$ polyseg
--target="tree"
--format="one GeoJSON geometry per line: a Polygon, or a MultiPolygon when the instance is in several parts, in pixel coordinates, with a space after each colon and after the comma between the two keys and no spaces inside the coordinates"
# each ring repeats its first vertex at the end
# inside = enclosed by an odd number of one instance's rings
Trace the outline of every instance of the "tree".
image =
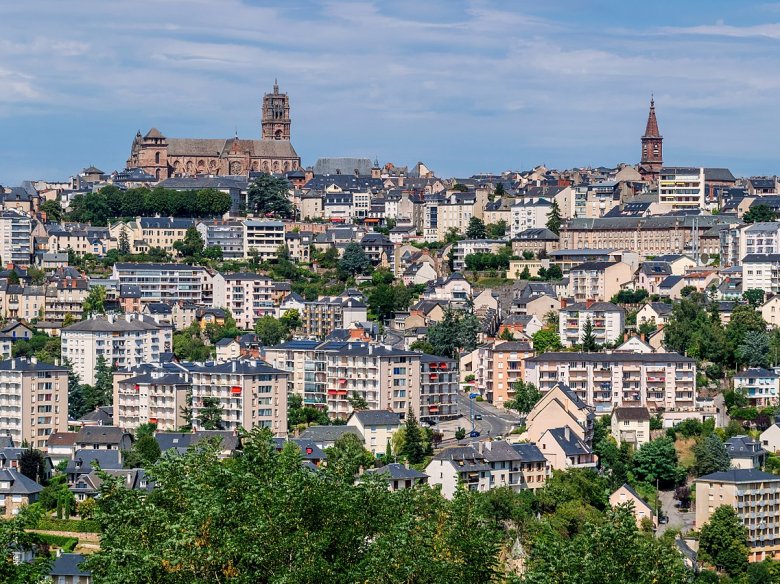
{"type": "MultiPolygon", "coordinates": [[[[232,206],[232,199],[229,193],[225,193],[212,188],[198,190],[194,198],[198,216],[218,216],[222,215],[230,210],[232,206]]],[[[191,198],[188,203],[192,206],[191,198]]]]}
{"type": "Polygon", "coordinates": [[[294,331],[300,327],[302,322],[298,309],[289,309],[281,316],[280,320],[284,326],[287,331],[289,336],[294,331]]]}
{"type": "Polygon", "coordinates": [[[133,444],[130,451],[125,453],[124,460],[124,464],[125,468],[148,468],[152,465],[157,462],[161,455],[160,446],[152,434],[142,434],[133,444]]]}
{"type": "Polygon", "coordinates": [[[512,399],[505,402],[503,406],[507,409],[515,410],[521,415],[525,415],[529,413],[542,396],[542,394],[533,383],[527,383],[519,378],[513,385],[514,395],[512,399]]]}
{"type": "Polygon", "coordinates": [[[90,412],[101,406],[106,406],[111,405],[113,397],[113,377],[112,368],[101,353],[97,359],[95,373],[95,382],[94,386],[83,386],[84,396],[84,405],[86,412],[90,412]]]}
{"type": "Polygon", "coordinates": [[[745,291],[742,296],[749,304],[755,308],[757,308],[763,304],[764,300],[765,294],[764,290],[760,289],[753,288],[745,291]]]}
{"type": "Polygon", "coordinates": [[[694,454],[694,464],[692,470],[697,476],[702,476],[715,472],[728,470],[731,466],[731,461],[723,442],[716,434],[710,434],[695,445],[693,450],[694,454]]]}
{"type": "Polygon", "coordinates": [[[456,440],[462,440],[466,437],[466,432],[465,428],[459,426],[456,430],[454,435],[456,440]]]}
{"type": "Polygon", "coordinates": [[[221,246],[217,245],[212,245],[205,248],[200,255],[204,259],[208,260],[219,261],[223,260],[224,254],[221,246]]]}
{"type": "MultiPolygon", "coordinates": [[[[738,305],[733,309],[730,321],[725,330],[726,339],[730,353],[732,357],[732,362],[736,363],[736,360],[742,358],[738,352],[738,348],[745,341],[745,335],[749,332],[766,333],[767,326],[761,314],[756,309],[749,305],[738,305]]],[[[768,345],[766,348],[768,354],[768,345]]]]}
{"type": "Polygon", "coordinates": [[[258,319],[255,323],[255,331],[261,343],[266,346],[273,346],[278,344],[287,337],[288,331],[284,323],[271,316],[267,315],[258,319]]]}
{"type": "Polygon", "coordinates": [[[560,233],[560,229],[562,224],[562,219],[560,209],[557,201],[553,200],[550,210],[547,215],[547,220],[546,227],[551,231],[557,235],[561,234],[560,233]]]}
{"type": "Polygon", "coordinates": [[[664,484],[676,483],[684,476],[685,471],[678,466],[678,457],[672,438],[662,437],[643,444],[633,457],[633,471],[637,478],[653,483],[657,480],[664,484]]]}
{"type": "Polygon", "coordinates": [[[367,273],[371,267],[371,263],[360,244],[355,242],[351,242],[345,248],[342,256],[339,262],[339,270],[343,273],[349,276],[354,276],[367,273]]]}
{"type": "Polygon", "coordinates": [[[352,409],[356,411],[366,410],[370,409],[368,403],[364,397],[360,395],[357,391],[353,391],[351,396],[347,398],[347,400],[352,409]]]}
{"type": "Polygon", "coordinates": [[[764,204],[757,204],[759,205],[754,205],[744,214],[742,218],[745,223],[766,222],[772,222],[777,219],[777,215],[771,208],[764,204]]]}
{"type": "Polygon", "coordinates": [[[533,346],[537,354],[540,354],[549,351],[558,351],[562,349],[562,345],[559,334],[555,330],[548,328],[543,328],[532,335],[533,346]]]}
{"type": "Polygon", "coordinates": [[[737,348],[736,355],[742,363],[744,363],[751,367],[766,367],[769,362],[770,340],[768,335],[762,331],[748,331],[745,334],[741,343],[737,348]]]}
{"type": "Polygon", "coordinates": [[[479,217],[471,217],[466,231],[466,235],[467,239],[486,239],[487,235],[486,228],[484,223],[479,217]]]}
{"type": "Polygon", "coordinates": [[[290,186],[287,180],[269,175],[262,175],[251,183],[248,190],[248,209],[259,215],[266,216],[273,216],[281,218],[293,218],[295,211],[288,195],[290,186]]]}
{"type": "Polygon", "coordinates": [[[747,531],[735,509],[729,505],[720,505],[712,514],[708,522],[701,526],[699,540],[699,552],[700,558],[712,564],[717,568],[724,571],[733,576],[743,573],[747,567],[748,561],[747,531]]]}
{"type": "Polygon", "coordinates": [[[584,325],[581,339],[582,351],[587,352],[593,352],[598,351],[598,344],[595,336],[593,324],[589,316],[587,316],[584,325]]]}
{"type": "Polygon", "coordinates": [[[298,426],[307,426],[312,424],[325,425],[331,424],[325,408],[320,408],[304,405],[302,396],[298,394],[290,394],[288,397],[288,428],[292,429],[298,426]]]}
{"type": "Polygon", "coordinates": [[[40,484],[45,481],[45,464],[44,457],[41,451],[31,447],[26,449],[21,453],[19,461],[19,471],[28,478],[40,484]]]}
{"type": "Polygon", "coordinates": [[[486,232],[487,238],[492,239],[500,239],[506,236],[507,225],[506,221],[502,219],[494,223],[486,225],[486,232]]]}
{"type": "Polygon", "coordinates": [[[410,408],[407,414],[404,429],[404,441],[403,448],[400,453],[403,456],[412,464],[418,464],[422,462],[424,458],[426,449],[423,440],[423,433],[411,408],[410,408]]]}
{"type": "Polygon", "coordinates": [[[223,411],[218,398],[212,397],[204,397],[202,401],[202,406],[199,411],[198,419],[200,428],[206,430],[221,430],[223,423],[223,411]]]}
{"type": "Polygon", "coordinates": [[[193,258],[200,255],[203,251],[205,243],[201,234],[193,224],[186,230],[184,239],[175,241],[173,244],[173,248],[178,252],[181,257],[188,258],[193,258]]]}
{"type": "Polygon", "coordinates": [[[41,212],[46,214],[46,217],[49,222],[58,222],[62,220],[64,216],[64,211],[58,200],[47,200],[41,204],[40,209],[41,212]]]}
{"type": "Polygon", "coordinates": [[[546,271],[544,279],[549,281],[554,280],[560,280],[563,276],[562,270],[560,266],[556,264],[552,264],[546,271]]]}
{"type": "Polygon", "coordinates": [[[374,461],[373,455],[365,449],[363,440],[355,434],[347,433],[336,439],[333,447],[326,449],[327,459],[327,471],[345,482],[352,482],[362,468],[368,468],[372,466],[374,461]]]}
{"type": "Polygon", "coordinates": [[[91,288],[83,304],[83,314],[86,318],[94,314],[105,314],[105,307],[106,291],[105,287],[101,285],[98,285],[91,288]]]}
{"type": "Polygon", "coordinates": [[[493,195],[495,198],[499,198],[504,196],[506,192],[503,183],[499,182],[495,185],[493,195]]]}
{"type": "Polygon", "coordinates": [[[118,249],[121,255],[127,255],[131,253],[131,248],[129,240],[129,236],[126,228],[122,227],[119,237],[118,242],[118,249]]]}

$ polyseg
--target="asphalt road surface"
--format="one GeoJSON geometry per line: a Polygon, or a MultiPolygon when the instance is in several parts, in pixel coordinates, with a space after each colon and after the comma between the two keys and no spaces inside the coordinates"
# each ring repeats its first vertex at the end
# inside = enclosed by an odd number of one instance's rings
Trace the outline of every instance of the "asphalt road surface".
{"type": "MultiPolygon", "coordinates": [[[[474,413],[482,416],[482,420],[475,420],[474,424],[477,431],[481,433],[481,438],[494,437],[500,435],[505,436],[510,433],[512,429],[518,425],[520,420],[517,416],[508,410],[502,410],[484,402],[478,402],[474,400],[473,407],[474,413]]],[[[467,431],[471,431],[471,425],[469,417],[470,411],[470,400],[467,393],[459,391],[457,394],[457,401],[460,413],[463,415],[463,424],[467,431]]]]}

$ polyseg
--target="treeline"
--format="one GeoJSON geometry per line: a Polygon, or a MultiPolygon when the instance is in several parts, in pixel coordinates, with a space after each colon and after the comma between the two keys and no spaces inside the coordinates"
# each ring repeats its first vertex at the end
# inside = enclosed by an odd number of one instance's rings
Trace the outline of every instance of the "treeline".
{"type": "Polygon", "coordinates": [[[151,190],[145,187],[130,189],[124,191],[110,184],[97,192],[76,196],[71,203],[67,218],[72,221],[88,223],[97,226],[105,226],[110,221],[115,221],[119,218],[131,218],[139,216],[208,217],[220,216],[230,210],[232,203],[231,195],[213,189],[205,189],[189,191],[179,191],[157,187],[151,190]]]}

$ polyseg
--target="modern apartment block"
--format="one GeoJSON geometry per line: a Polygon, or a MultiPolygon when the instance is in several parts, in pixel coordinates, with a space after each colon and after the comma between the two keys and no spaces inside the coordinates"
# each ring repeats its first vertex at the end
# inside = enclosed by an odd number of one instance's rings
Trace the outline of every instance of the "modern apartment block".
{"type": "Polygon", "coordinates": [[[582,343],[586,323],[590,321],[596,342],[601,345],[613,342],[622,338],[625,322],[625,311],[611,302],[594,302],[590,300],[569,305],[561,309],[559,315],[559,333],[563,346],[568,347],[582,343]]]}
{"type": "Polygon", "coordinates": [[[23,213],[12,210],[0,212],[0,260],[5,264],[12,263],[25,265],[30,263],[32,250],[32,230],[30,217],[23,213]]]}
{"type": "Polygon", "coordinates": [[[202,220],[197,223],[196,228],[203,238],[205,247],[218,247],[222,250],[223,258],[228,259],[241,259],[245,257],[244,246],[244,225],[239,221],[221,220],[202,220]]]}
{"type": "Polygon", "coordinates": [[[334,297],[322,297],[315,301],[305,303],[301,316],[301,326],[303,335],[312,339],[323,339],[334,330],[345,328],[353,323],[367,321],[367,307],[362,298],[342,294],[334,297]]]}
{"type": "Polygon", "coordinates": [[[197,304],[204,303],[206,295],[205,271],[203,267],[184,264],[116,263],[113,268],[112,279],[119,281],[120,285],[136,286],[141,290],[141,303],[158,302],[166,302],[170,303],[182,301],[197,304]]]}
{"type": "Polygon", "coordinates": [[[152,318],[137,314],[127,314],[122,317],[113,315],[93,317],[76,323],[63,329],[61,333],[61,356],[69,362],[83,383],[94,385],[98,358],[102,356],[109,365],[120,369],[132,367],[145,363],[159,363],[161,353],[172,351],[172,329],[170,325],[156,323],[152,318]]]}
{"type": "Polygon", "coordinates": [[[529,342],[519,341],[497,341],[492,344],[486,344],[479,346],[472,352],[461,356],[460,365],[461,382],[469,375],[474,375],[474,387],[488,401],[499,406],[514,398],[514,383],[525,378],[525,360],[535,355],[532,346],[529,342]]]}
{"type": "Polygon", "coordinates": [[[767,294],[776,295],[780,293],[780,254],[747,254],[742,260],[742,290],[759,289],[764,290],[767,294]]]}
{"type": "Polygon", "coordinates": [[[493,240],[485,239],[483,240],[462,240],[457,242],[454,249],[453,270],[457,272],[461,271],[465,269],[465,260],[466,256],[478,253],[496,254],[500,250],[506,246],[508,242],[504,240],[493,240]]]}
{"type": "Polygon", "coordinates": [[[602,413],[609,413],[615,406],[646,406],[650,411],[695,409],[696,389],[696,363],[694,359],[675,353],[603,353],[547,352],[526,360],[526,381],[533,383],[543,392],[549,391],[558,383],[564,383],[586,403],[602,413]]]}
{"type": "Polygon", "coordinates": [[[258,360],[235,360],[224,363],[199,365],[191,368],[192,390],[192,406],[193,426],[197,431],[202,429],[200,419],[204,406],[204,398],[215,398],[222,413],[222,429],[231,431],[246,428],[262,427],[271,429],[275,436],[285,436],[287,432],[287,372],[271,367],[268,363],[258,360]]]}
{"type": "Polygon", "coordinates": [[[571,268],[569,275],[569,296],[577,302],[585,302],[590,300],[607,302],[617,293],[621,290],[623,285],[633,280],[633,272],[630,265],[624,262],[594,261],[584,263],[571,268]]]}
{"type": "Polygon", "coordinates": [[[273,300],[274,289],[275,285],[271,279],[257,274],[247,273],[224,274],[218,273],[213,278],[213,303],[215,307],[229,309],[239,328],[247,330],[254,328],[255,321],[262,316],[275,315],[276,311],[273,300]]]}
{"type": "Polygon", "coordinates": [[[510,235],[512,238],[529,229],[545,228],[547,221],[547,217],[552,207],[552,203],[548,200],[543,198],[531,198],[520,200],[511,207],[511,212],[510,235]]]}
{"type": "Polygon", "coordinates": [[[244,257],[249,258],[256,254],[259,261],[263,261],[276,258],[280,247],[285,245],[285,232],[284,223],[276,221],[248,219],[243,222],[243,239],[244,257]]]}
{"type": "Polygon", "coordinates": [[[741,391],[752,406],[760,407],[777,406],[779,402],[780,390],[780,376],[773,371],[763,368],[751,368],[737,373],[733,377],[735,390],[741,391]]]}
{"type": "Polygon", "coordinates": [[[50,434],[57,432],[65,432],[68,428],[68,368],[38,362],[35,358],[28,359],[17,358],[0,361],[0,428],[13,439],[15,444],[20,444],[24,441],[36,448],[45,448],[50,434]]]}
{"type": "Polygon", "coordinates": [[[346,419],[352,411],[348,399],[355,392],[367,401],[370,410],[390,410],[397,413],[403,418],[410,407],[420,419],[446,419],[454,417],[458,413],[455,399],[458,386],[457,363],[450,359],[394,349],[386,346],[359,342],[290,341],[265,350],[265,357],[272,366],[289,372],[289,393],[301,395],[305,404],[317,406],[327,405],[329,414],[334,418],[346,419]]]}
{"type": "Polygon", "coordinates": [[[696,499],[696,527],[700,529],[707,522],[718,507],[728,505],[734,508],[747,530],[750,562],[758,562],[767,558],[776,559],[780,556],[780,476],[771,474],[755,469],[733,469],[726,471],[712,473],[695,479],[696,499]]]}
{"type": "Polygon", "coordinates": [[[663,167],[660,172],[658,187],[659,191],[659,204],[671,206],[672,210],[693,210],[698,211],[705,206],[705,177],[704,168],[688,167],[663,167]]]}
{"type": "Polygon", "coordinates": [[[156,424],[159,431],[177,431],[187,423],[182,413],[187,405],[187,395],[191,388],[188,371],[175,372],[159,368],[150,370],[146,372],[129,377],[125,375],[115,376],[113,396],[114,418],[115,424],[126,430],[134,430],[144,424],[156,424]]]}

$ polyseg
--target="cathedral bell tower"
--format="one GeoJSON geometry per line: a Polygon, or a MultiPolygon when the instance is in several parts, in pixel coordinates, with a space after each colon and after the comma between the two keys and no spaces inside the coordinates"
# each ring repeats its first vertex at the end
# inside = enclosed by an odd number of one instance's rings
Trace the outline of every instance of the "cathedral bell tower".
{"type": "Polygon", "coordinates": [[[656,117],[653,97],[651,95],[650,107],[645,132],[641,139],[642,151],[640,166],[640,172],[645,180],[654,181],[657,179],[663,164],[663,138],[660,134],[656,117]]]}
{"type": "Polygon", "coordinates": [[[264,95],[262,109],[262,140],[278,140],[291,141],[291,123],[290,116],[289,97],[285,92],[280,94],[278,84],[275,79],[273,92],[264,95]]]}

